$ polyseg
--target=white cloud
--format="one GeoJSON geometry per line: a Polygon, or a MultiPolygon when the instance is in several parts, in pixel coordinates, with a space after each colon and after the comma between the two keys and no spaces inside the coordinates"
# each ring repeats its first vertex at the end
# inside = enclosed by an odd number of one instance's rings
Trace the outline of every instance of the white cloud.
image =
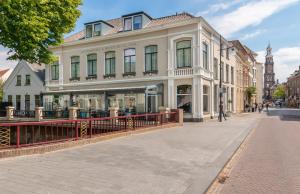
{"type": "MultiPolygon", "coordinates": [[[[273,53],[274,57],[274,66],[275,76],[277,80],[278,78],[281,82],[285,82],[288,76],[294,72],[294,71],[299,69],[300,61],[300,47],[284,47],[286,48],[281,48],[276,51],[273,53]]],[[[264,62],[265,58],[265,51],[257,51],[258,55],[257,60],[260,62],[264,62]]]]}
{"type": "Polygon", "coordinates": [[[260,24],[263,20],[276,13],[300,1],[300,0],[253,0],[241,6],[235,10],[231,12],[221,16],[216,16],[209,19],[213,25],[221,33],[226,37],[231,37],[235,33],[245,28],[250,26],[254,26],[260,24]]]}
{"type": "Polygon", "coordinates": [[[259,29],[253,32],[249,33],[248,33],[244,35],[240,38],[242,40],[246,40],[251,39],[265,32],[266,32],[266,30],[260,29],[259,29]]]}
{"type": "Polygon", "coordinates": [[[0,48],[0,69],[13,68],[15,67],[17,63],[16,61],[7,60],[5,59],[9,56],[7,54],[8,50],[4,48],[1,45],[0,48]]]}
{"type": "Polygon", "coordinates": [[[196,14],[197,16],[204,15],[213,14],[217,12],[226,10],[237,4],[241,2],[243,0],[232,0],[228,2],[222,2],[210,5],[208,9],[204,11],[200,12],[196,14]]]}

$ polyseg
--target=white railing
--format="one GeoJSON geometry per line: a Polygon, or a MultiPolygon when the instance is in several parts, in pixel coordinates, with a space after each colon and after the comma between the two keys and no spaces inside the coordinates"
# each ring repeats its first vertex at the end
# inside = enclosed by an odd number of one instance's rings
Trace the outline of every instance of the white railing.
{"type": "Polygon", "coordinates": [[[193,69],[191,68],[183,68],[181,69],[177,69],[174,71],[174,75],[177,76],[186,76],[193,75],[193,69]]]}

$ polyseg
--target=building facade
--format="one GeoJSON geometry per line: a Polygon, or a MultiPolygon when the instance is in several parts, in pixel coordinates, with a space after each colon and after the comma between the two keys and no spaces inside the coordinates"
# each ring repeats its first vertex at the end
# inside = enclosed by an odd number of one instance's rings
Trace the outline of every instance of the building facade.
{"type": "Polygon", "coordinates": [[[45,76],[45,71],[44,73],[45,66],[36,64],[30,64],[24,61],[20,61],[14,69],[4,84],[3,89],[4,93],[4,97],[3,101],[7,102],[15,107],[16,110],[24,110],[28,111],[30,110],[34,110],[36,106],[42,106],[42,94],[45,90],[44,82],[45,76]]]}
{"type": "Polygon", "coordinates": [[[296,107],[298,108],[300,104],[300,65],[298,70],[297,70],[287,78],[286,87],[286,99],[288,103],[288,106],[292,107],[296,107]]]}
{"type": "MultiPolygon", "coordinates": [[[[187,13],[183,13],[154,19],[144,12],[138,12],[107,21],[102,20],[86,23],[84,30],[66,39],[65,43],[60,46],[51,48],[59,60],[54,64],[46,66],[46,90],[43,94],[44,109],[54,109],[58,106],[64,108],[75,106],[85,110],[106,110],[110,107],[118,107],[121,111],[131,113],[158,112],[160,107],[182,108],[186,120],[200,121],[206,118],[214,117],[218,109],[218,105],[220,62],[219,52],[220,48],[219,34],[201,17],[195,17],[187,13]]],[[[224,92],[225,110],[235,112],[235,60],[231,51],[224,49],[221,65],[223,74],[224,92]]],[[[229,48],[229,43],[222,37],[222,45],[229,48]]]]}
{"type": "Polygon", "coordinates": [[[256,84],[255,82],[256,88],[256,103],[263,103],[263,90],[264,86],[263,79],[263,63],[256,62],[255,66],[256,66],[255,76],[256,78],[256,84]]]}
{"type": "Polygon", "coordinates": [[[267,53],[265,59],[265,65],[264,82],[264,97],[267,101],[268,100],[272,99],[272,89],[275,84],[275,80],[274,65],[273,57],[272,53],[272,49],[270,45],[270,43],[267,48],[267,53]]]}

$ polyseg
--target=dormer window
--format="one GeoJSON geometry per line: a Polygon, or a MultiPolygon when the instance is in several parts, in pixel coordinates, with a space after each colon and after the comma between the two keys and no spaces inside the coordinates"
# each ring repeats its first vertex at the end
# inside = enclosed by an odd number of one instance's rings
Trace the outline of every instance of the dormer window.
{"type": "Polygon", "coordinates": [[[100,36],[101,34],[101,23],[96,23],[98,24],[94,24],[94,36],[100,36]]]}
{"type": "Polygon", "coordinates": [[[142,16],[141,15],[139,16],[134,16],[133,21],[133,29],[135,30],[143,28],[142,27],[142,16]]]}
{"type": "Polygon", "coordinates": [[[124,31],[128,31],[132,30],[132,18],[131,17],[129,18],[125,18],[124,21],[124,31]]]}
{"type": "Polygon", "coordinates": [[[87,25],[86,28],[86,38],[88,38],[92,37],[93,31],[93,26],[91,25],[87,25]]]}

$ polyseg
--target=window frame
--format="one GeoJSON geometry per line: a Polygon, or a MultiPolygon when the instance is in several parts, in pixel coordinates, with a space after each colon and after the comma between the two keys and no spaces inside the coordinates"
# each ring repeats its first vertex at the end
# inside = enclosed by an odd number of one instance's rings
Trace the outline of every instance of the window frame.
{"type": "Polygon", "coordinates": [[[144,69],[145,67],[145,72],[144,72],[145,74],[150,73],[157,73],[158,71],[158,45],[147,45],[149,46],[145,46],[145,65],[144,69]],[[155,47],[157,51],[147,52],[147,48],[151,48],[149,47],[155,47]],[[151,64],[147,64],[147,56],[151,57],[150,58],[150,63],[151,64]],[[150,65],[150,70],[147,69],[149,68],[146,68],[150,65]],[[155,56],[157,57],[154,57],[155,56]],[[153,60],[154,59],[156,60],[153,60]]]}
{"type": "Polygon", "coordinates": [[[208,54],[209,50],[208,52],[209,49],[208,44],[206,42],[202,42],[202,50],[203,64],[203,68],[207,70],[209,70],[209,63],[208,54]]]}
{"type": "Polygon", "coordinates": [[[89,54],[85,57],[87,57],[87,75],[86,79],[98,78],[97,77],[97,57],[98,57],[96,53],[92,53],[90,54],[89,54]],[[89,56],[91,56],[94,55],[96,56],[95,59],[89,59],[89,56]],[[90,72],[90,65],[92,65],[92,72],[90,72]]]}
{"type": "Polygon", "coordinates": [[[105,52],[105,58],[104,71],[105,69],[104,74],[104,78],[109,77],[115,77],[116,71],[116,52],[114,51],[109,51],[105,52]],[[115,55],[112,57],[108,57],[108,53],[109,54],[112,53],[115,55]],[[106,63],[109,63],[109,74],[107,71],[107,66],[108,64],[106,63]],[[114,70],[112,73],[112,69],[114,70]]]}
{"type": "Polygon", "coordinates": [[[25,86],[30,85],[31,85],[31,78],[30,74],[26,74],[25,77],[25,86]]]}
{"type": "Polygon", "coordinates": [[[60,63],[56,62],[52,64],[50,68],[51,70],[51,80],[59,80],[59,64],[60,63]],[[56,70],[53,70],[54,69],[56,70]]]}
{"type": "Polygon", "coordinates": [[[176,68],[191,68],[192,66],[192,40],[183,40],[176,42],[176,68]],[[187,50],[190,50],[190,63],[189,65],[183,64],[183,66],[179,66],[178,59],[179,59],[178,52],[182,50],[183,52],[183,60],[181,61],[185,62],[186,56],[185,54],[187,50]],[[190,46],[189,47],[179,48],[178,49],[178,44],[183,43],[181,42],[185,42],[188,41],[190,42],[190,46]]]}
{"type": "Polygon", "coordinates": [[[101,23],[97,23],[93,24],[93,33],[92,31],[93,36],[101,36],[102,34],[102,23],[100,22],[101,23]],[[95,29],[98,24],[100,26],[100,30],[98,31],[95,30],[95,29]],[[96,35],[96,32],[99,32],[99,34],[97,33],[96,35]]]}
{"type": "Polygon", "coordinates": [[[71,66],[70,71],[71,69],[70,74],[71,74],[70,77],[70,81],[75,80],[80,80],[80,56],[72,56],[71,59],[71,66]],[[75,57],[78,58],[78,59],[79,60],[74,62],[73,60],[75,57]],[[73,75],[73,69],[75,66],[75,72],[76,72],[75,74],[77,75],[73,75]]]}
{"type": "Polygon", "coordinates": [[[21,86],[22,82],[22,75],[17,75],[16,86],[21,86]]]}
{"type": "Polygon", "coordinates": [[[184,113],[186,113],[191,114],[193,109],[193,103],[192,105],[193,96],[192,85],[186,84],[182,84],[184,85],[178,85],[176,88],[176,102],[177,100],[176,105],[178,109],[178,97],[181,96],[188,96],[190,99],[190,109],[189,111],[185,111],[184,109],[184,113]],[[180,93],[178,92],[179,88],[180,87],[190,87],[190,93],[180,93]]]}
{"type": "Polygon", "coordinates": [[[133,18],[131,17],[127,17],[123,19],[123,31],[132,31],[133,29],[133,18]],[[130,20],[130,29],[126,29],[125,27],[126,25],[126,20],[130,20]]]}
{"type": "Polygon", "coordinates": [[[136,75],[136,49],[134,48],[126,48],[128,49],[124,49],[124,66],[122,67],[124,67],[123,76],[132,75],[136,75]],[[126,69],[126,58],[127,58],[131,59],[129,60],[130,66],[130,71],[127,72],[126,69]],[[129,50],[134,50],[134,55],[126,55],[125,52],[129,50]],[[135,58],[134,62],[132,62],[132,58],[134,57],[135,58]],[[133,68],[132,67],[134,63],[134,71],[132,71],[133,68]]]}
{"type": "Polygon", "coordinates": [[[85,26],[85,38],[89,38],[93,37],[93,27],[94,29],[93,24],[89,24],[85,26]],[[88,30],[89,27],[91,27],[91,32],[89,37],[87,32],[89,31],[88,30]]]}
{"type": "Polygon", "coordinates": [[[143,16],[141,15],[136,15],[132,17],[132,29],[135,30],[142,29],[143,25],[143,16]],[[135,26],[135,22],[136,18],[140,18],[140,24],[139,28],[136,28],[135,26]]]}

